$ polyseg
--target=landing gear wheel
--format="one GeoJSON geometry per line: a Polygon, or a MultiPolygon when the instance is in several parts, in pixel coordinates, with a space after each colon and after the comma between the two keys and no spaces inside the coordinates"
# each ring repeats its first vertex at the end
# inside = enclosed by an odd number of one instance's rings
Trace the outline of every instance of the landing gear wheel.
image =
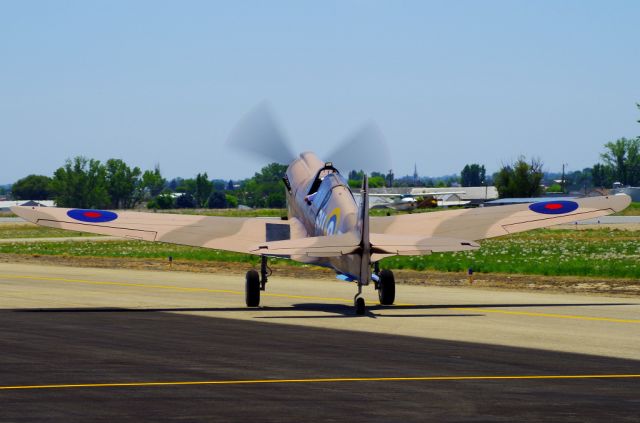
{"type": "Polygon", "coordinates": [[[378,289],[379,301],[381,305],[393,305],[395,298],[395,279],[392,271],[388,270],[382,270],[379,275],[378,289]]]}
{"type": "Polygon", "coordinates": [[[364,315],[366,310],[364,298],[360,297],[357,297],[355,301],[355,310],[357,315],[364,315]]]}
{"type": "Polygon", "coordinates": [[[249,270],[246,274],[245,295],[246,307],[258,307],[260,302],[260,276],[257,271],[253,270],[249,270]]]}

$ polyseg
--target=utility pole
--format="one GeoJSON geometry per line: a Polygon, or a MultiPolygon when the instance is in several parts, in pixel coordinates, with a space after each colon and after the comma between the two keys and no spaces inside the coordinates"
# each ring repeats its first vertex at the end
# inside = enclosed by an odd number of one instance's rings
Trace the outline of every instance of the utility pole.
{"type": "Polygon", "coordinates": [[[565,194],[565,167],[568,164],[564,163],[562,165],[562,172],[561,185],[562,193],[565,194]]]}

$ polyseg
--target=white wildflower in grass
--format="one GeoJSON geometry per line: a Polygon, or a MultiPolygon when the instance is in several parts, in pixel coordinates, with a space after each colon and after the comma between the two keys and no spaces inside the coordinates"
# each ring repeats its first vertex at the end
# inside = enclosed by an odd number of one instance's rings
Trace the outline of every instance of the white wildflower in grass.
{"type": "MultiPolygon", "coordinates": [[[[624,277],[640,279],[640,231],[622,231],[606,229],[591,230],[541,230],[482,241],[482,248],[474,251],[433,254],[429,256],[392,257],[384,260],[381,266],[386,268],[427,269],[464,272],[471,267],[477,272],[500,272],[551,275],[574,275],[624,277]]],[[[106,241],[102,242],[45,242],[0,244],[0,254],[60,255],[86,257],[113,257],[164,258],[171,256],[179,260],[217,261],[257,263],[258,257],[243,254],[167,244],[135,241],[106,241]]],[[[281,260],[289,264],[296,264],[291,261],[281,260]]],[[[37,230],[48,229],[33,227],[37,230]]]]}

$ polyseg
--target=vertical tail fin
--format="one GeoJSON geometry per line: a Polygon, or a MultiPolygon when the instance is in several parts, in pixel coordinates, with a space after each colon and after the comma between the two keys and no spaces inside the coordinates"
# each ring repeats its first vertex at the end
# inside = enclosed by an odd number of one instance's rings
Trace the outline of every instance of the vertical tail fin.
{"type": "Polygon", "coordinates": [[[368,179],[367,175],[364,175],[363,180],[361,192],[361,200],[360,220],[359,224],[361,231],[361,239],[363,246],[369,245],[369,207],[368,184],[368,179]]]}
{"type": "Polygon", "coordinates": [[[368,285],[370,279],[371,269],[370,270],[371,262],[371,256],[370,252],[371,248],[370,239],[369,210],[368,183],[368,178],[366,174],[364,174],[361,195],[362,200],[361,204],[360,219],[361,240],[360,244],[361,250],[360,276],[359,280],[362,285],[368,285]]]}

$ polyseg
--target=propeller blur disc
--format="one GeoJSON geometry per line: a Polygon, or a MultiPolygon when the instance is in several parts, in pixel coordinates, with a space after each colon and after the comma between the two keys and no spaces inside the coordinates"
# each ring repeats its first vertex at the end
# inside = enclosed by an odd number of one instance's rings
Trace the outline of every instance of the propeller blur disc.
{"type": "Polygon", "coordinates": [[[248,153],[271,162],[276,162],[282,164],[288,164],[294,160],[296,156],[287,137],[284,134],[277,122],[268,104],[265,102],[260,104],[244,116],[232,131],[227,141],[227,145],[244,153],[248,153]]]}
{"type": "Polygon", "coordinates": [[[390,152],[386,141],[381,131],[375,123],[369,123],[364,125],[342,141],[332,152],[327,155],[327,160],[332,161],[336,167],[344,172],[352,170],[363,170],[368,173],[374,171],[385,172],[391,169],[391,165],[390,152]]]}
{"type": "MultiPolygon", "coordinates": [[[[264,101],[245,115],[233,129],[227,141],[228,146],[241,152],[250,154],[266,161],[288,164],[297,158],[289,140],[284,133],[268,104],[264,101]]],[[[330,153],[322,159],[330,161],[344,173],[354,170],[363,170],[368,173],[373,171],[386,172],[391,168],[390,152],[385,139],[380,130],[373,122],[364,125],[347,137],[330,153]]]]}

